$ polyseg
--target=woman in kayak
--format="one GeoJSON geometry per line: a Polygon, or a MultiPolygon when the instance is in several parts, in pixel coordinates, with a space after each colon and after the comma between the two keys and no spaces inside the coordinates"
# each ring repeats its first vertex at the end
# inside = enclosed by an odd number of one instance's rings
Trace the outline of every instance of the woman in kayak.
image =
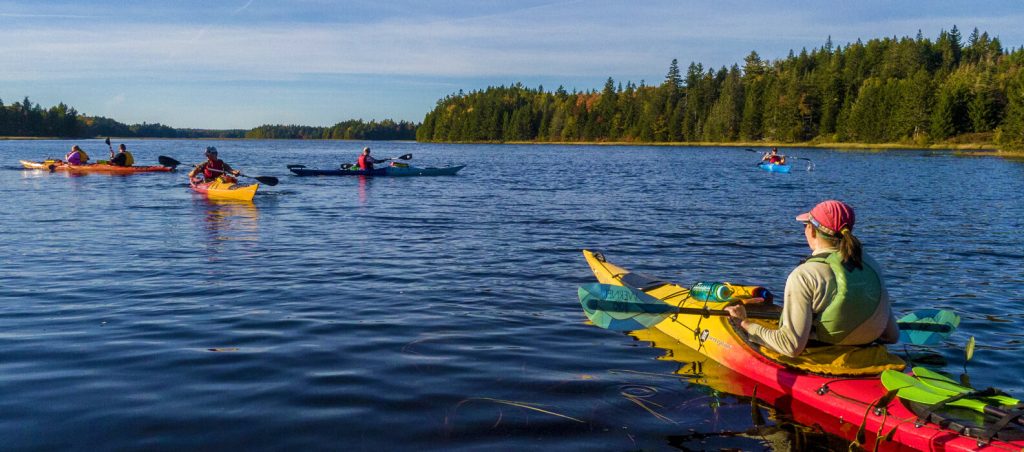
{"type": "Polygon", "coordinates": [[[111,151],[110,165],[125,167],[132,166],[134,163],[134,159],[132,154],[126,150],[126,144],[119,144],[119,151],[115,154],[111,151]]]}
{"type": "Polygon", "coordinates": [[[789,357],[796,357],[809,346],[840,345],[864,345],[876,342],[895,343],[900,335],[897,322],[892,313],[888,296],[878,264],[863,253],[860,241],[852,234],[855,218],[853,209],[841,201],[829,200],[816,205],[810,212],[795,217],[804,224],[805,239],[813,253],[790,273],[786,283],[784,303],[778,328],[768,328],[748,320],[743,305],[726,307],[735,322],[748,333],[751,340],[789,357]]]}
{"type": "Polygon", "coordinates": [[[785,164],[785,155],[778,155],[778,149],[774,146],[771,151],[763,156],[762,162],[766,162],[770,164],[785,164]]]}
{"type": "Polygon", "coordinates": [[[83,165],[88,163],[89,156],[77,145],[73,145],[71,151],[65,156],[65,160],[68,165],[75,166],[83,165]]]}
{"type": "Polygon", "coordinates": [[[208,160],[198,165],[188,173],[188,177],[192,180],[197,180],[197,175],[202,174],[202,180],[197,182],[208,182],[222,176],[225,182],[237,182],[227,174],[238,176],[241,171],[234,170],[222,160],[218,159],[218,153],[215,147],[207,147],[205,154],[208,160]]]}
{"type": "Polygon", "coordinates": [[[382,163],[388,160],[379,160],[374,158],[370,156],[370,148],[365,146],[362,153],[359,157],[357,161],[358,169],[366,171],[371,171],[374,169],[373,165],[377,163],[382,163]]]}

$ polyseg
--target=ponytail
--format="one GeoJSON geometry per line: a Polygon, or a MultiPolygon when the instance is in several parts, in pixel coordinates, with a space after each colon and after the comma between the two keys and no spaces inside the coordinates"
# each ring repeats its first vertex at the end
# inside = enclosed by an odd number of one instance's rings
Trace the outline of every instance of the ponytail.
{"type": "Polygon", "coordinates": [[[838,249],[842,258],[843,265],[850,268],[862,269],[862,246],[860,241],[853,234],[849,228],[844,228],[839,233],[840,236],[838,249]]]}

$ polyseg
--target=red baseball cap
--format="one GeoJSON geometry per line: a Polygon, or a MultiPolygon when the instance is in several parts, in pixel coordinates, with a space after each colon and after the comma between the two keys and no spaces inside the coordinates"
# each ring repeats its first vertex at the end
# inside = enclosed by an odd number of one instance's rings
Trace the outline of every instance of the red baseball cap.
{"type": "Polygon", "coordinates": [[[848,205],[840,201],[834,200],[826,200],[816,205],[811,211],[797,216],[796,220],[802,222],[811,224],[819,230],[830,236],[836,236],[844,229],[848,229],[852,230],[855,222],[855,214],[853,209],[848,205]]]}

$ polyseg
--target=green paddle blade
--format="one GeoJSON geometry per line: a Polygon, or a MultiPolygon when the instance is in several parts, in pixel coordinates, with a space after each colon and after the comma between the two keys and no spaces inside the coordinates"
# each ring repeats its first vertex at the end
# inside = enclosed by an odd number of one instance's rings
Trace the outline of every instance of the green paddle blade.
{"type": "MultiPolygon", "coordinates": [[[[881,375],[882,384],[889,390],[898,390],[898,398],[928,405],[934,405],[942,402],[955,394],[941,393],[936,392],[919,380],[908,374],[890,369],[885,371],[881,375]]],[[[970,409],[986,414],[986,408],[992,409],[985,402],[966,398],[950,402],[946,405],[970,409]]]]}
{"type": "Polygon", "coordinates": [[[934,345],[948,337],[956,328],[959,324],[960,318],[954,311],[948,310],[925,309],[913,312],[899,319],[900,327],[900,341],[917,345],[934,345]]]}
{"type": "Polygon", "coordinates": [[[586,315],[594,324],[600,327],[617,331],[631,331],[649,328],[666,319],[672,313],[664,311],[674,308],[655,298],[631,288],[605,284],[594,283],[581,286],[578,290],[578,297],[586,315]]]}
{"type": "MultiPolygon", "coordinates": [[[[913,368],[913,372],[917,379],[927,386],[938,392],[945,392],[950,396],[965,393],[973,392],[975,389],[961,385],[956,381],[942,374],[923,367],[918,366],[913,368]]],[[[1009,406],[1016,406],[1020,401],[1008,396],[999,395],[997,396],[986,397],[983,399],[995,404],[1009,406]]]]}

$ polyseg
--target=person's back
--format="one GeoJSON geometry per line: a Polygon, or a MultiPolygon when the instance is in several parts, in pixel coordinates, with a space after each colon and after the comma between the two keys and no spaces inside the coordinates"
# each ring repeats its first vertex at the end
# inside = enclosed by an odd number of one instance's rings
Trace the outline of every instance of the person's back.
{"type": "Polygon", "coordinates": [[[748,334],[751,340],[783,355],[794,357],[802,353],[808,345],[866,345],[874,342],[893,343],[898,340],[899,331],[891,310],[888,296],[878,264],[863,253],[859,240],[852,233],[855,218],[852,208],[838,201],[830,200],[819,204],[809,212],[798,216],[797,220],[804,223],[805,238],[813,254],[793,270],[787,279],[782,313],[777,329],[746,321],[746,312],[742,305],[726,308],[748,334]]]}
{"type": "Polygon", "coordinates": [[[127,150],[125,145],[121,144],[119,147],[119,152],[112,157],[109,163],[115,166],[120,166],[125,167],[134,165],[134,159],[132,154],[127,150]]]}
{"type": "Polygon", "coordinates": [[[69,153],[65,156],[65,160],[68,165],[75,166],[87,164],[89,157],[78,145],[74,145],[69,153]]]}
{"type": "Polygon", "coordinates": [[[357,162],[358,169],[369,172],[374,170],[374,163],[377,163],[378,161],[370,156],[370,148],[366,147],[363,150],[362,154],[358,157],[357,162]]]}

